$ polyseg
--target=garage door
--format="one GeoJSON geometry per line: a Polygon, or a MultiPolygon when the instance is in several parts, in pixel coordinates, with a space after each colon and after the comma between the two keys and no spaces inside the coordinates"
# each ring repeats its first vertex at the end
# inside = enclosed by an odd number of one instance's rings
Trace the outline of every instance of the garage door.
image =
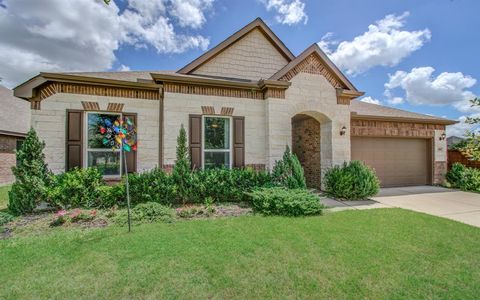
{"type": "Polygon", "coordinates": [[[395,138],[352,137],[351,144],[352,152],[351,156],[353,160],[359,160],[374,168],[381,182],[381,185],[385,187],[398,186],[425,185],[431,183],[431,141],[427,139],[395,138]]]}

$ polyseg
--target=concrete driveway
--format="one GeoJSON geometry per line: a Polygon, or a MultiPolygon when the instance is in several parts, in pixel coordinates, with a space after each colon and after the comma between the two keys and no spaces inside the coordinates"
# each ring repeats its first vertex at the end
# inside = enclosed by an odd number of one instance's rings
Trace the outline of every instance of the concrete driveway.
{"type": "Polygon", "coordinates": [[[473,193],[431,186],[418,186],[416,187],[383,188],[378,195],[372,198],[372,199],[386,206],[402,208],[425,213],[450,219],[458,221],[478,227],[480,227],[480,194],[473,193]]]}

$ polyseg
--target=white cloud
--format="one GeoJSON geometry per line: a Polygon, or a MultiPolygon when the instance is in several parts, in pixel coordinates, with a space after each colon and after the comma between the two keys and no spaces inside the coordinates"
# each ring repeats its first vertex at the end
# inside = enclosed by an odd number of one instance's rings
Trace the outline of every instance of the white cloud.
{"type": "Polygon", "coordinates": [[[432,37],[429,29],[414,31],[401,30],[405,24],[405,19],[410,13],[406,12],[398,16],[392,14],[368,26],[368,30],[361,35],[356,37],[352,41],[334,42],[330,41],[332,34],[325,35],[318,44],[330,57],[334,63],[349,74],[353,75],[362,73],[376,66],[394,66],[413,52],[421,48],[432,37]],[[339,44],[336,49],[332,49],[335,44],[339,44]]]}
{"type": "Polygon", "coordinates": [[[129,66],[123,64],[122,63],[118,69],[118,71],[129,71],[131,70],[129,66]]]}
{"type": "Polygon", "coordinates": [[[444,72],[435,77],[433,75],[435,69],[431,67],[421,67],[417,68],[413,68],[410,72],[400,71],[395,72],[393,75],[389,75],[389,80],[385,85],[385,95],[389,100],[390,103],[395,102],[401,99],[400,103],[404,101],[402,97],[394,96],[395,89],[401,89],[405,96],[405,100],[412,104],[443,105],[451,104],[459,110],[464,112],[471,111],[469,100],[476,97],[471,91],[467,90],[476,84],[476,80],[470,76],[459,72],[454,73],[444,72]]]}
{"type": "Polygon", "coordinates": [[[19,0],[2,0],[0,7],[0,66],[0,74],[4,85],[11,87],[16,85],[41,71],[94,71],[111,69],[116,60],[115,52],[122,45],[131,45],[137,48],[146,47],[154,47],[158,53],[180,53],[193,48],[207,49],[210,39],[200,35],[179,32],[174,25],[188,26],[194,29],[200,28],[206,21],[202,11],[210,8],[212,0],[189,1],[192,10],[198,7],[196,19],[177,13],[173,14],[173,0],[127,0],[128,4],[126,9],[121,11],[113,1],[107,6],[100,0],[83,0],[69,1],[59,0],[41,1],[19,0]]]}
{"type": "Polygon", "coordinates": [[[364,97],[359,100],[367,103],[369,103],[379,105],[381,104],[381,101],[377,99],[375,99],[369,96],[365,97],[364,97]]]}
{"type": "Polygon", "coordinates": [[[275,19],[282,24],[293,25],[302,22],[302,20],[305,25],[308,21],[308,17],[305,11],[305,3],[300,0],[261,0],[266,7],[268,11],[274,10],[276,13],[275,19]]]}
{"type": "MultiPolygon", "coordinates": [[[[465,122],[467,118],[467,116],[462,116],[458,118],[459,123],[452,125],[447,126],[446,128],[446,132],[447,136],[457,136],[461,137],[465,135],[467,131],[473,131],[479,128],[477,124],[469,124],[465,122]]],[[[480,117],[480,114],[476,113],[477,114],[472,114],[468,117],[476,117],[476,118],[480,117]]]]}
{"type": "Polygon", "coordinates": [[[180,26],[185,27],[190,27],[195,29],[199,28],[204,24],[206,20],[203,11],[210,9],[213,3],[213,0],[172,0],[172,8],[170,12],[172,16],[177,18],[180,26]]]}

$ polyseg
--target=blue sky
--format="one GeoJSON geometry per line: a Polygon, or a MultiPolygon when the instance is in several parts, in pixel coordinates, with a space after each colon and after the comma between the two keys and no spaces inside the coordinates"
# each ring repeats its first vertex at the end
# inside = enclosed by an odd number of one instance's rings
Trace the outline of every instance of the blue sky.
{"type": "MultiPolygon", "coordinates": [[[[290,49],[294,54],[298,54],[310,45],[322,41],[333,60],[347,73],[350,80],[361,90],[366,92],[367,100],[408,110],[456,119],[479,114],[480,110],[469,109],[467,99],[480,94],[480,72],[478,54],[480,35],[474,31],[480,27],[480,1],[474,0],[366,0],[360,1],[348,0],[228,0],[115,0],[107,7],[99,1],[85,0],[70,1],[54,0],[33,2],[26,0],[0,0],[0,62],[0,75],[5,85],[12,87],[40,71],[93,71],[128,69],[135,70],[174,70],[183,66],[257,17],[261,17],[290,49]]],[[[468,126],[461,124],[454,127],[450,133],[460,134],[468,126]]]]}

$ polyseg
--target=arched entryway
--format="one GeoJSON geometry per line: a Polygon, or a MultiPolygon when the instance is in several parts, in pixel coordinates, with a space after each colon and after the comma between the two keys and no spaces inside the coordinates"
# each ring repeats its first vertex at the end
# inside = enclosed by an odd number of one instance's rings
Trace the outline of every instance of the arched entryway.
{"type": "Polygon", "coordinates": [[[292,152],[296,154],[300,162],[304,169],[307,185],[307,187],[321,189],[321,125],[319,121],[313,117],[306,114],[297,114],[291,119],[292,125],[292,152]]]}

